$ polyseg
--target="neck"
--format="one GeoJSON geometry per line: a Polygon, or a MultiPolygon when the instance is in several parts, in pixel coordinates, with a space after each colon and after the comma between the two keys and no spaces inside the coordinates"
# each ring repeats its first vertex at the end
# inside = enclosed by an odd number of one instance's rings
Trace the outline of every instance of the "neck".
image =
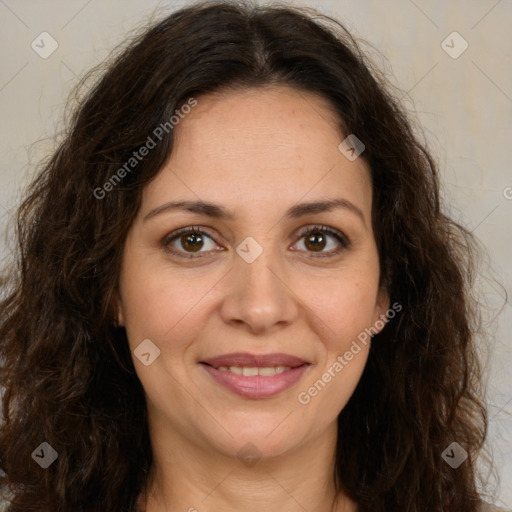
{"type": "Polygon", "coordinates": [[[242,509],[246,512],[303,512],[357,512],[357,505],[343,493],[336,490],[334,483],[334,458],[336,438],[336,423],[329,430],[314,441],[302,444],[296,451],[269,458],[242,462],[239,458],[208,450],[181,437],[161,435],[162,430],[154,431],[151,436],[154,455],[154,465],[147,483],[147,491],[140,501],[142,512],[172,512],[176,511],[199,512],[237,512],[242,509]]]}

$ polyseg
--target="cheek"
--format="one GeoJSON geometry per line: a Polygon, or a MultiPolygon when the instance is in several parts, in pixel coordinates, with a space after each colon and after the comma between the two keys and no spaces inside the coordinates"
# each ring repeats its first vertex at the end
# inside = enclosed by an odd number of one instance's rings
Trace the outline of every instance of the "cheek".
{"type": "Polygon", "coordinates": [[[337,279],[333,278],[324,281],[320,287],[317,282],[314,286],[305,287],[300,296],[307,298],[303,301],[312,313],[317,325],[317,330],[324,334],[321,337],[330,350],[346,351],[346,345],[351,343],[365,328],[369,328],[374,322],[377,288],[376,279],[368,279],[371,274],[355,272],[343,274],[337,279]]]}
{"type": "Polygon", "coordinates": [[[165,269],[160,272],[149,271],[145,272],[139,267],[140,271],[132,273],[130,277],[122,283],[123,295],[123,306],[127,334],[131,345],[137,344],[142,339],[149,338],[163,350],[168,350],[180,345],[180,340],[186,339],[193,339],[203,323],[200,318],[205,315],[205,311],[209,301],[208,295],[214,293],[213,289],[218,280],[215,276],[205,274],[199,278],[192,279],[184,274],[175,271],[171,272],[165,269]],[[168,340],[173,340],[172,346],[168,340]]]}
{"type": "Polygon", "coordinates": [[[371,338],[364,330],[372,326],[374,318],[376,293],[375,286],[370,280],[361,281],[354,277],[332,282],[329,287],[324,287],[322,294],[318,288],[310,288],[308,299],[308,306],[313,314],[310,316],[318,342],[319,352],[318,367],[301,391],[297,398],[313,417],[322,416],[325,421],[334,421],[339,412],[345,407],[359,382],[367,362],[371,338]]]}

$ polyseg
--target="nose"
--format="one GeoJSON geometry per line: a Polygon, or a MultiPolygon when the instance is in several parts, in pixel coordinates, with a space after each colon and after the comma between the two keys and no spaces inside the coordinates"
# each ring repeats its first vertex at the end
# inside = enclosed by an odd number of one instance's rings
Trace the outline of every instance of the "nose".
{"type": "Polygon", "coordinates": [[[284,271],[270,252],[264,251],[253,263],[248,263],[237,255],[233,263],[234,267],[226,277],[225,292],[221,307],[221,316],[224,322],[236,327],[244,328],[254,334],[281,328],[292,323],[297,319],[300,309],[299,298],[293,293],[293,285],[287,279],[284,271]]]}

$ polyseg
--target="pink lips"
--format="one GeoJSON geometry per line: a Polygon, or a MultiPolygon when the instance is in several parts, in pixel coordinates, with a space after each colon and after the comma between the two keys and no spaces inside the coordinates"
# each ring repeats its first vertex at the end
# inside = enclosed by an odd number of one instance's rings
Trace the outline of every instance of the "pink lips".
{"type": "Polygon", "coordinates": [[[207,359],[201,362],[217,367],[223,366],[268,367],[282,366],[289,367],[296,367],[308,363],[304,360],[292,355],[281,353],[255,355],[248,353],[231,353],[207,359]]]}
{"type": "Polygon", "coordinates": [[[231,353],[201,361],[201,365],[215,381],[234,393],[244,397],[254,399],[269,398],[280,393],[294,385],[300,378],[310,365],[307,361],[291,355],[279,353],[260,355],[255,355],[247,353],[231,353]],[[220,366],[228,368],[232,366],[260,368],[281,366],[291,368],[281,373],[270,376],[246,376],[233,373],[227,370],[218,370],[220,366]]]}

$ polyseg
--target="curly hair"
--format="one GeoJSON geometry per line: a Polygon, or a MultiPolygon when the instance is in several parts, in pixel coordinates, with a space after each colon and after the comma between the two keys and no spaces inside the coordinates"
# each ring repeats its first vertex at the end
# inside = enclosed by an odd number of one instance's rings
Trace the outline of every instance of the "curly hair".
{"type": "Polygon", "coordinates": [[[341,23],[313,10],[222,1],[197,4],[175,12],[149,27],[111,57],[104,72],[78,101],[69,127],[54,153],[41,164],[17,213],[17,259],[6,271],[10,283],[1,303],[0,336],[0,385],[3,389],[3,416],[0,434],[0,488],[10,501],[8,512],[47,511],[58,512],[133,511],[153,466],[144,391],[136,375],[124,329],[111,324],[125,238],[141,203],[142,190],[157,174],[173,148],[173,131],[166,131],[157,145],[106,194],[97,193],[158,127],[167,121],[189,99],[212,91],[246,89],[280,83],[327,98],[340,121],[343,134],[355,134],[366,146],[362,156],[370,166],[373,189],[372,219],[381,268],[381,285],[386,287],[391,301],[402,305],[402,312],[374,338],[364,373],[353,395],[339,415],[334,482],[359,504],[361,512],[476,512],[478,503],[476,460],[487,434],[487,417],[481,387],[481,368],[475,344],[479,321],[478,307],[471,291],[476,265],[477,244],[472,234],[442,211],[437,164],[384,77],[341,23]],[[443,461],[442,452],[455,440],[468,452],[468,458],[456,471],[443,461]],[[31,457],[42,441],[50,444],[58,452],[58,459],[44,471],[31,457]]]}

